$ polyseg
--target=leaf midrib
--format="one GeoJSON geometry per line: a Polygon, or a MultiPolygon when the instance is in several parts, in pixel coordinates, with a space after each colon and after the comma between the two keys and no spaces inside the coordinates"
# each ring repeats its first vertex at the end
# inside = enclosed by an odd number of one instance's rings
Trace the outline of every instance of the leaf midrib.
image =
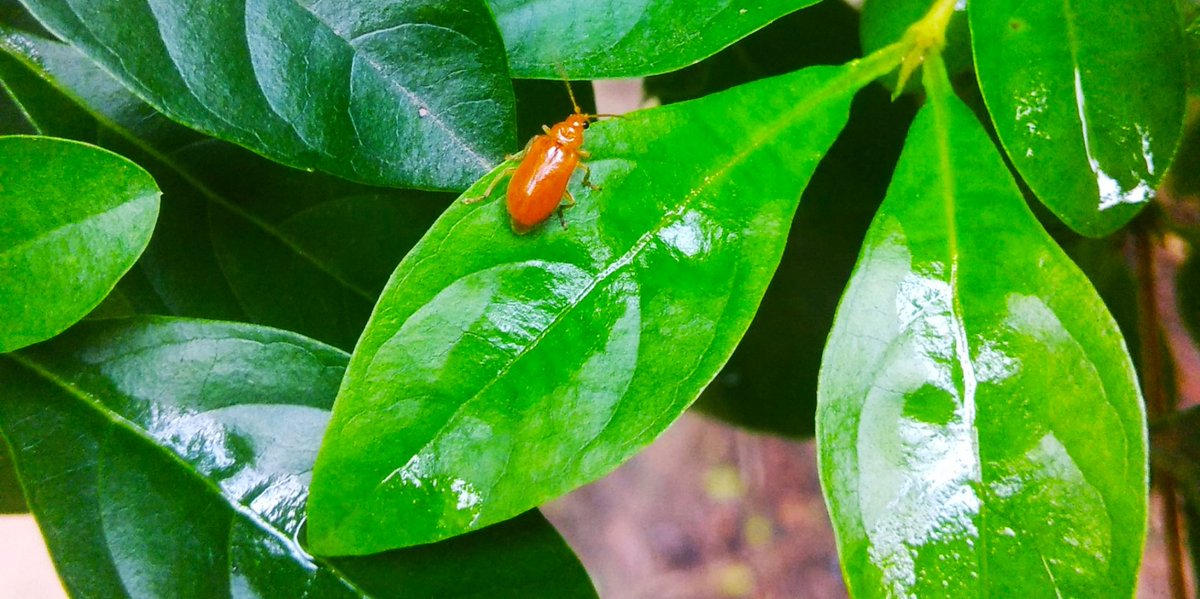
{"type": "Polygon", "coordinates": [[[12,246],[0,250],[0,260],[12,254],[17,250],[22,250],[46,241],[51,237],[64,232],[70,228],[92,224],[88,221],[103,218],[137,203],[158,198],[159,192],[153,192],[136,196],[101,211],[87,214],[78,220],[60,223],[49,229],[44,229],[34,237],[20,242],[12,246]]]}
{"type": "MultiPolygon", "coordinates": [[[[956,198],[955,171],[951,157],[950,126],[950,109],[955,96],[947,77],[940,55],[925,63],[923,74],[934,121],[934,133],[938,160],[937,165],[941,185],[937,191],[942,204],[945,229],[947,233],[947,246],[949,270],[950,306],[953,330],[955,354],[961,372],[962,386],[959,392],[962,400],[963,420],[971,435],[974,462],[979,481],[983,483],[983,463],[981,455],[978,428],[976,424],[977,408],[975,404],[976,380],[968,342],[964,308],[961,299],[958,268],[959,262],[959,247],[956,198]]],[[[987,534],[979,534],[979,547],[976,553],[980,569],[979,583],[983,594],[989,588],[987,534]]],[[[986,530],[986,503],[981,497],[979,510],[980,530],[986,530]]]]}

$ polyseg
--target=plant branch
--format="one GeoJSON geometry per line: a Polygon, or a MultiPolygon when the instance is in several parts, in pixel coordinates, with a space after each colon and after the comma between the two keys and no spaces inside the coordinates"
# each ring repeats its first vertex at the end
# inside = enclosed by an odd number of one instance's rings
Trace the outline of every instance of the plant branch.
{"type": "MultiPolygon", "coordinates": [[[[1142,365],[1142,381],[1149,419],[1151,423],[1159,422],[1174,411],[1164,374],[1166,370],[1161,316],[1157,301],[1157,270],[1155,262],[1154,237],[1150,226],[1144,221],[1136,225],[1132,234],[1137,282],[1138,324],[1142,365]]],[[[1170,590],[1172,599],[1187,599],[1188,594],[1184,574],[1183,542],[1180,524],[1180,513],[1174,478],[1167,472],[1159,468],[1154,474],[1155,485],[1163,498],[1163,522],[1168,561],[1170,590]]]]}

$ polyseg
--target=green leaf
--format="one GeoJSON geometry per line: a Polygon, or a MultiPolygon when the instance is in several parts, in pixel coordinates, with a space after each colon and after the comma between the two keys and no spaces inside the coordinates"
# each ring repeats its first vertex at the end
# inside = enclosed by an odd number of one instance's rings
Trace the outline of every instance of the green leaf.
{"type": "Polygon", "coordinates": [[[127,92],[72,48],[47,40],[10,31],[0,37],[0,57],[0,82],[19,101],[32,125],[42,132],[98,142],[138,160],[153,173],[165,192],[158,229],[137,269],[124,279],[120,288],[139,287],[131,306],[135,311],[251,321],[295,331],[347,349],[354,345],[389,274],[450,199],[444,195],[365,187],[320,174],[300,172],[274,164],[228,144],[219,143],[173,125],[127,92]]]}
{"type": "MultiPolygon", "coordinates": [[[[838,300],[845,285],[870,219],[881,201],[914,110],[909,102],[892,103],[880,86],[869,86],[856,96],[848,124],[819,165],[802,196],[782,258],[750,326],[725,366],[693,406],[696,410],[742,427],[795,437],[812,436],[816,403],[816,383],[821,351],[831,325],[838,300]]],[[[843,2],[823,2],[809,9],[787,15],[695,66],[646,79],[645,90],[665,104],[696,98],[770,75],[789,72],[806,66],[845,62],[858,54],[858,11],[843,2]]]]}
{"type": "Polygon", "coordinates": [[[197,227],[190,213],[180,211],[172,222],[178,236],[163,239],[158,247],[170,252],[171,262],[154,266],[157,288],[172,291],[182,314],[208,316],[201,310],[187,308],[186,292],[200,283],[175,286],[168,277],[179,277],[192,240],[205,234],[212,242],[212,255],[220,269],[221,283],[229,289],[248,321],[297,331],[345,349],[352,348],[392,270],[443,210],[450,198],[446,195],[363,187],[318,174],[302,173],[272,165],[237,148],[215,142],[193,146],[175,156],[180,169],[204,178],[196,188],[206,193],[203,204],[193,204],[201,223],[207,220],[207,227],[197,227]]]}
{"type": "MultiPolygon", "coordinates": [[[[0,79],[0,135],[37,135],[37,131],[29,122],[27,116],[20,107],[4,89],[3,82],[0,79]]],[[[0,60],[4,59],[0,55],[0,60]]]]}
{"type": "Polygon", "coordinates": [[[4,441],[3,435],[0,435],[0,514],[11,513],[25,513],[29,511],[25,502],[22,488],[16,474],[8,446],[4,441]]]}
{"type": "Polygon", "coordinates": [[[1133,593],[1145,531],[1147,488],[1145,419],[1132,365],[1115,323],[1087,279],[1038,225],[981,125],[952,93],[936,55],[926,62],[929,103],[916,117],[884,203],[871,226],[827,344],[819,383],[818,444],[821,474],[850,594],[860,596],[1129,597],[1133,593]]]}
{"type": "MultiPolygon", "coordinates": [[[[315,472],[309,534],[314,550],[327,554],[358,554],[433,541],[502,520],[606,474],[660,434],[694,399],[720,368],[747,327],[780,256],[801,189],[844,124],[853,93],[899,59],[888,55],[867,63],[809,69],[690,102],[634,113],[589,128],[587,142],[594,177],[604,191],[577,195],[580,203],[567,213],[569,229],[550,221],[526,237],[511,232],[503,200],[451,207],[394,273],[354,353],[315,472]],[[748,104],[762,109],[751,113],[738,109],[748,104]]],[[[466,193],[481,196],[487,177],[466,193]]]]}
{"type": "Polygon", "coordinates": [[[624,0],[596,5],[586,5],[568,0],[545,0],[537,2],[522,0],[487,0],[495,14],[508,54],[509,68],[514,78],[559,79],[565,74],[571,78],[594,79],[644,76],[662,73],[688,66],[710,56],[786,14],[814,4],[820,0],[764,0],[751,4],[655,2],[651,0],[624,0]]]}
{"type": "Polygon", "coordinates": [[[645,78],[644,83],[645,95],[658,98],[661,104],[668,104],[697,98],[765,77],[785,74],[805,67],[844,63],[861,55],[858,43],[859,11],[843,2],[820,2],[810,8],[786,15],[703,61],[676,71],[645,78]]]}
{"type": "Polygon", "coordinates": [[[1106,235],[1121,227],[1153,198],[1155,188],[1170,163],[1183,125],[1187,77],[1185,47],[1173,0],[1150,0],[1134,3],[1111,0],[1100,1],[1024,2],[1015,0],[973,3],[969,14],[978,80],[998,135],[1014,165],[1042,202],[1075,231],[1094,237],[1106,235]]]}
{"type": "Polygon", "coordinates": [[[9,136],[0,139],[0,247],[0,354],[53,337],[80,319],[99,304],[145,248],[153,230],[159,207],[159,192],[153,179],[137,165],[109,152],[80,143],[43,137],[9,136]]]}
{"type": "Polygon", "coordinates": [[[300,545],[308,477],[346,361],[347,354],[290,333],[241,324],[154,318],[86,322],[51,342],[0,358],[0,425],[12,446],[20,474],[64,584],[72,595],[102,597],[206,597],[233,596],[287,597],[580,596],[593,596],[583,569],[551,527],[536,513],[448,543],[354,559],[326,560],[309,556],[300,545]]]}
{"type": "Polygon", "coordinates": [[[131,3],[120,0],[27,0],[30,11],[51,31],[78,47],[146,101],[175,120],[219,138],[238,143],[272,159],[295,167],[319,169],[362,182],[427,189],[460,190],[491,168],[515,145],[515,107],[499,34],[483,0],[466,0],[449,4],[435,0],[336,2],[257,0],[195,4],[177,0],[131,3]]]}

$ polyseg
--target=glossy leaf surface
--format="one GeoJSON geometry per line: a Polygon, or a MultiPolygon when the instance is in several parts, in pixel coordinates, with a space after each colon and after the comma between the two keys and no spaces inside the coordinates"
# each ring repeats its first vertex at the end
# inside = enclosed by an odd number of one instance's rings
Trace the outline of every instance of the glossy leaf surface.
{"type": "Polygon", "coordinates": [[[72,48],[41,38],[9,31],[0,40],[0,82],[19,102],[30,125],[40,132],[100,143],[136,159],[153,173],[165,192],[159,227],[138,267],[121,284],[122,291],[139,285],[142,299],[131,306],[134,311],[250,321],[285,328],[349,350],[354,345],[390,272],[451,199],[447,195],[380,189],[349,183],[327,175],[301,172],[279,166],[231,145],[211,140],[175,126],[131,95],[72,48]]]}
{"type": "Polygon", "coordinates": [[[1088,236],[1103,236],[1121,227],[1153,198],[1154,190],[1171,161],[1183,122],[1187,77],[1185,47],[1173,0],[1148,0],[1144,2],[1098,1],[1032,2],[1001,0],[972,4],[969,17],[979,83],[1000,140],[1019,172],[1041,201],[1073,229],[1088,236]]]}
{"type": "MultiPolygon", "coordinates": [[[[692,408],[742,427],[794,437],[813,435],[817,377],[821,354],[841,292],[844,288],[870,220],[884,194],[914,109],[909,101],[891,102],[883,88],[872,85],[857,94],[847,125],[819,165],[802,196],[781,261],[747,332],[726,364],[692,408]]],[[[807,66],[845,62],[858,55],[858,11],[843,2],[825,2],[782,18],[701,63],[675,72],[645,79],[645,91],[665,103],[693,99],[767,76],[790,72],[807,66]]]]}
{"type": "Polygon", "coordinates": [[[819,383],[818,440],[821,474],[848,586],[855,596],[1107,597],[1132,596],[1145,532],[1147,485],[1145,420],[1132,366],[1118,329],[1089,282],[1035,221],[991,141],[969,110],[951,94],[944,73],[935,81],[925,77],[931,100],[914,122],[885,201],[872,224],[827,345],[819,383]]]}
{"type": "Polygon", "coordinates": [[[431,0],[399,2],[376,0],[350,3],[262,0],[194,4],[180,0],[131,3],[120,0],[27,0],[27,7],[51,30],[83,51],[145,100],[175,120],[293,166],[318,169],[363,182],[428,189],[462,189],[491,168],[515,145],[515,107],[499,32],[482,0],[447,3],[431,0]]]}
{"type": "Polygon", "coordinates": [[[152,177],[136,165],[105,150],[69,141],[42,137],[0,136],[0,331],[0,352],[6,352],[50,338],[82,318],[102,300],[147,246],[159,209],[159,192],[152,177]]]}
{"type": "Polygon", "coordinates": [[[605,0],[583,4],[567,0],[546,0],[535,2],[520,0],[487,0],[495,14],[508,54],[509,68],[514,78],[560,79],[564,71],[570,78],[587,79],[634,77],[663,73],[690,65],[708,57],[787,13],[815,4],[819,0],[766,0],[754,3],[686,3],[670,0],[605,0]]]}
{"type": "MultiPolygon", "coordinates": [[[[691,102],[649,110],[595,125],[586,133],[593,179],[604,186],[600,193],[577,192],[578,204],[567,212],[567,230],[550,221],[525,237],[511,232],[503,200],[452,206],[396,270],[355,350],[315,472],[309,523],[312,548],[326,554],[353,554],[427,542],[502,520],[606,474],[660,434],[697,396],[727,359],[750,320],[779,259],[801,189],[844,124],[853,93],[888,65],[811,68],[691,102]],[[750,103],[763,109],[752,114],[734,108],[750,103]]],[[[488,182],[486,177],[466,194],[480,194],[488,182]]]]}
{"type": "Polygon", "coordinates": [[[290,333],[247,325],[201,321],[147,318],[88,322],[49,342],[0,359],[0,427],[10,442],[33,508],[67,589],[75,596],[120,597],[207,597],[230,596],[287,597],[400,597],[589,596],[593,594],[582,568],[551,527],[536,513],[447,543],[367,557],[331,561],[310,557],[300,545],[307,488],[312,465],[347,358],[342,352],[290,333]]]}

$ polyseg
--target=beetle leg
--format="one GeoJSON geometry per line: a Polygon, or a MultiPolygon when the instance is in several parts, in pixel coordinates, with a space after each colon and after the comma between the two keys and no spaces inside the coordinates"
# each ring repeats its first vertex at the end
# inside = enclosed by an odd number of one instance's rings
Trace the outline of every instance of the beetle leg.
{"type": "Polygon", "coordinates": [[[535,139],[531,137],[522,150],[514,154],[508,154],[504,157],[506,161],[518,161],[522,159],[527,153],[534,140],[535,139]]]}
{"type": "Polygon", "coordinates": [[[542,127],[543,130],[547,135],[551,134],[551,130],[549,126],[543,124],[542,127]]]}
{"type": "Polygon", "coordinates": [[[517,168],[511,165],[501,170],[492,180],[482,195],[475,197],[464,197],[461,201],[465,204],[474,204],[490,197],[495,187],[504,179],[513,173],[517,168]]]}
{"type": "Polygon", "coordinates": [[[567,229],[564,216],[564,209],[575,206],[576,202],[573,196],[569,190],[564,190],[563,203],[560,203],[557,212],[559,219],[563,229],[567,229]]]}
{"type": "Polygon", "coordinates": [[[577,154],[583,159],[587,159],[591,158],[591,154],[587,151],[582,149],[578,149],[580,150],[577,150],[577,154]]]}
{"type": "Polygon", "coordinates": [[[589,166],[583,163],[579,163],[579,167],[583,169],[585,174],[582,183],[583,185],[594,191],[600,191],[603,187],[591,183],[590,178],[591,170],[589,166]]]}

